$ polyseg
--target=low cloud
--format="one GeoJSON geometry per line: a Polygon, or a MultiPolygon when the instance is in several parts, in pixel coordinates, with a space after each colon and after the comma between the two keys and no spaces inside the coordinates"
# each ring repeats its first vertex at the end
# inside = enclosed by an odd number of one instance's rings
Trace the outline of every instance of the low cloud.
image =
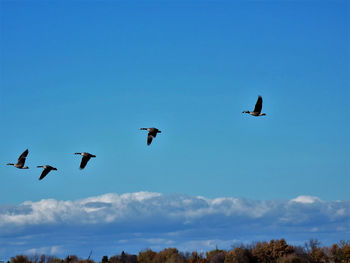
{"type": "Polygon", "coordinates": [[[45,251],[50,254],[81,253],[87,247],[96,249],[96,255],[117,253],[119,248],[133,253],[147,247],[158,249],[171,246],[175,246],[183,250],[203,250],[212,248],[216,245],[229,247],[235,243],[247,242],[277,238],[285,238],[293,242],[303,242],[310,238],[317,238],[326,244],[344,239],[350,235],[350,201],[323,201],[316,197],[308,196],[299,196],[291,200],[280,200],[258,201],[230,197],[212,199],[198,196],[194,197],[183,195],[165,195],[158,193],[139,192],[119,195],[111,193],[74,201],[63,201],[52,199],[45,199],[37,202],[27,201],[15,206],[0,207],[0,243],[4,244],[8,256],[18,253],[45,251]]]}
{"type": "Polygon", "coordinates": [[[319,198],[312,196],[308,196],[302,195],[295,198],[290,201],[293,202],[307,204],[311,204],[316,202],[320,202],[321,200],[319,198]]]}
{"type": "Polygon", "coordinates": [[[40,254],[44,254],[53,255],[61,252],[61,248],[58,246],[53,246],[49,247],[46,247],[32,248],[25,251],[25,254],[31,255],[40,254]]]}

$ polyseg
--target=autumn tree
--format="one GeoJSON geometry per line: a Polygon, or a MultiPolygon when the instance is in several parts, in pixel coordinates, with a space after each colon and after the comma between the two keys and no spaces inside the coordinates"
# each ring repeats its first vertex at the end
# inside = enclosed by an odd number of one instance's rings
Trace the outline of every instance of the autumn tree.
{"type": "Polygon", "coordinates": [[[48,256],[46,260],[47,263],[62,263],[62,260],[56,257],[52,256],[48,256]]]}
{"type": "Polygon", "coordinates": [[[341,241],[339,244],[333,244],[331,248],[330,249],[330,256],[329,256],[332,262],[339,263],[346,263],[350,262],[350,242],[341,241]]]}
{"type": "Polygon", "coordinates": [[[112,256],[109,260],[110,263],[137,263],[137,256],[135,255],[128,254],[123,251],[121,251],[123,252],[119,255],[112,256]]]}
{"type": "Polygon", "coordinates": [[[252,251],[252,255],[254,259],[258,262],[265,263],[270,263],[271,259],[271,252],[269,244],[266,242],[259,242],[253,247],[252,251]]]}
{"type": "Polygon", "coordinates": [[[224,263],[226,255],[226,251],[216,248],[215,250],[212,250],[206,253],[206,257],[208,262],[211,263],[224,263]]]}
{"type": "Polygon", "coordinates": [[[185,263],[186,261],[186,260],[183,254],[179,252],[176,248],[169,248],[165,249],[156,254],[154,258],[153,259],[153,263],[185,263]]]}
{"type": "Polygon", "coordinates": [[[265,263],[276,262],[277,259],[285,256],[294,252],[294,250],[292,246],[288,245],[284,239],[279,239],[281,240],[272,240],[268,243],[269,242],[260,242],[256,244],[252,251],[253,256],[257,262],[265,263]]]}
{"type": "Polygon", "coordinates": [[[144,251],[140,251],[137,257],[137,262],[140,263],[152,263],[154,258],[155,257],[157,253],[151,250],[152,249],[148,249],[144,251]]]}
{"type": "Polygon", "coordinates": [[[108,255],[107,257],[106,255],[102,257],[101,263],[109,263],[108,255]]]}
{"type": "Polygon", "coordinates": [[[225,259],[224,263],[249,263],[252,261],[252,257],[250,252],[248,249],[240,247],[237,247],[227,253],[225,259]]]}
{"type": "Polygon", "coordinates": [[[350,262],[350,241],[340,241],[340,247],[342,252],[343,258],[342,260],[345,260],[345,262],[350,262]]]}
{"type": "Polygon", "coordinates": [[[271,240],[270,242],[270,246],[272,246],[272,253],[271,255],[273,259],[277,259],[284,256],[288,255],[294,252],[294,250],[292,246],[288,245],[286,241],[283,239],[279,239],[281,240],[271,240]]]}
{"type": "Polygon", "coordinates": [[[75,255],[68,255],[65,259],[64,261],[68,263],[74,263],[79,261],[79,258],[75,255]]]}
{"type": "Polygon", "coordinates": [[[193,252],[192,252],[190,256],[188,258],[188,262],[191,263],[205,263],[208,261],[204,258],[203,253],[193,252]]]}
{"type": "Polygon", "coordinates": [[[309,262],[305,259],[304,259],[293,253],[294,254],[289,254],[284,256],[277,259],[276,263],[307,263],[309,262]]]}
{"type": "Polygon", "coordinates": [[[21,255],[17,255],[16,257],[12,257],[11,259],[11,263],[31,263],[33,262],[29,260],[27,256],[21,255]]]}
{"type": "Polygon", "coordinates": [[[329,261],[329,259],[327,255],[324,250],[320,247],[320,243],[318,240],[314,239],[310,239],[308,243],[305,244],[305,247],[308,253],[308,257],[310,262],[313,263],[328,263],[329,261]]]}

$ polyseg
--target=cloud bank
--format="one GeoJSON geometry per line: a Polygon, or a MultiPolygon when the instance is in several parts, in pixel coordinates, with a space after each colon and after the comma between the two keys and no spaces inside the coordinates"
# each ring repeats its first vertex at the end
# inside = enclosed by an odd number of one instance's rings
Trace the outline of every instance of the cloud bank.
{"type": "Polygon", "coordinates": [[[45,199],[37,202],[27,201],[15,206],[0,206],[0,255],[10,256],[21,253],[46,253],[58,255],[77,254],[83,256],[93,249],[96,260],[105,255],[112,255],[124,250],[135,253],[144,248],[160,249],[172,246],[184,251],[213,249],[216,245],[222,248],[229,248],[233,244],[278,238],[286,238],[288,242],[301,243],[311,238],[317,238],[326,245],[350,237],[350,201],[323,201],[316,197],[308,196],[299,196],[291,200],[280,200],[258,201],[231,197],[211,199],[199,196],[195,197],[183,195],[165,195],[158,193],[138,192],[119,195],[113,193],[72,201],[63,201],[52,199],[45,199]]]}

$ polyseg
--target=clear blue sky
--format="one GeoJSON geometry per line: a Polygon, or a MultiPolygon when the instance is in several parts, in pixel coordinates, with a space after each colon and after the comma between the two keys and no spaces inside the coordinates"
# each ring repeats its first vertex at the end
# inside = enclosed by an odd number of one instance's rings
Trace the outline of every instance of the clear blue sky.
{"type": "Polygon", "coordinates": [[[15,204],[28,200],[36,201],[43,198],[74,199],[112,192],[123,193],[143,190],[164,193],[177,193],[210,197],[233,196],[259,200],[293,198],[299,195],[313,195],[325,200],[349,200],[350,172],[350,74],[349,1],[343,1],[78,1],[2,1],[0,3],[0,124],[0,204],[15,204]],[[242,114],[242,110],[252,110],[259,94],[264,98],[263,112],[267,112],[267,117],[257,118],[242,114]],[[30,170],[19,170],[5,164],[15,161],[26,148],[30,150],[27,161],[30,170]],[[78,169],[80,158],[72,154],[78,151],[87,151],[97,155],[82,172],[78,169]],[[146,147],[146,133],[138,128],[153,126],[162,130],[150,147],[146,147]],[[47,163],[58,168],[57,172],[53,171],[42,181],[38,181],[41,170],[34,167],[47,163]]]}

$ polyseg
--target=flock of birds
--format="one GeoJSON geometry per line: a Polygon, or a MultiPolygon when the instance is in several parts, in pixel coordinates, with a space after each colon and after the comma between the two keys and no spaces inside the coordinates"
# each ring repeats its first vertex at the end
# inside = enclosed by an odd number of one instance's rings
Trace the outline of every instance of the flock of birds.
{"type": "MultiPolygon", "coordinates": [[[[15,167],[19,169],[29,169],[29,167],[24,165],[29,151],[27,148],[19,157],[17,163],[9,163],[6,165],[10,165],[15,167]]],[[[96,156],[92,154],[85,152],[81,152],[83,153],[73,153],[76,155],[81,155],[82,157],[82,159],[80,165],[80,169],[84,169],[87,164],[87,163],[91,158],[95,158],[96,156]]],[[[41,166],[37,166],[37,168],[44,168],[39,179],[40,180],[42,180],[49,172],[53,170],[57,170],[58,169],[54,167],[49,165],[39,165],[41,166]]]]}
{"type": "MultiPolygon", "coordinates": [[[[265,113],[261,113],[263,101],[261,96],[258,96],[257,102],[256,102],[254,110],[252,112],[248,111],[244,111],[241,113],[246,113],[256,117],[261,116],[265,116],[266,114],[265,113]]],[[[24,165],[29,151],[27,148],[19,157],[17,163],[9,163],[6,165],[10,165],[15,167],[19,169],[29,169],[29,167],[24,165]]],[[[84,169],[91,158],[95,158],[96,156],[87,152],[83,152],[79,153],[78,152],[73,154],[77,155],[81,155],[82,159],[80,165],[80,169],[84,169]]],[[[151,144],[153,139],[156,137],[158,133],[162,132],[158,129],[153,127],[151,128],[140,128],[140,130],[147,130],[148,132],[147,141],[147,145],[151,144]]],[[[53,170],[57,170],[58,169],[54,167],[49,165],[39,165],[41,166],[37,166],[37,168],[44,168],[39,179],[40,180],[42,180],[49,172],[53,170]]]]}

